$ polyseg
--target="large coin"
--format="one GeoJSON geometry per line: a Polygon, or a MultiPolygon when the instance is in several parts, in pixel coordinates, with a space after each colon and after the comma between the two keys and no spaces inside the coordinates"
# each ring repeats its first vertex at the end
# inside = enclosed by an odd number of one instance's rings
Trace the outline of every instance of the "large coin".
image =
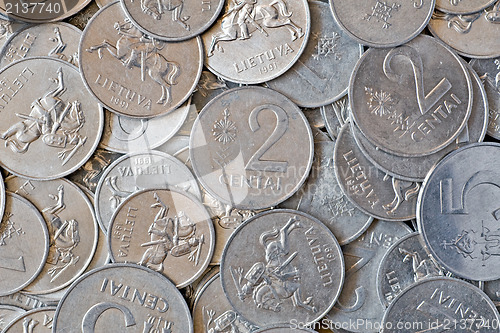
{"type": "Polygon", "coordinates": [[[313,140],[309,124],[300,109],[284,96],[270,89],[258,87],[244,87],[230,90],[218,96],[205,106],[194,124],[190,141],[190,156],[194,171],[203,187],[213,196],[222,202],[241,209],[257,209],[273,206],[291,196],[306,179],[312,164],[313,156],[313,140]]]}
{"type": "Polygon", "coordinates": [[[139,31],[125,16],[119,2],[115,2],[102,8],[87,25],[83,33],[80,43],[80,70],[88,88],[109,110],[125,116],[141,118],[153,117],[172,111],[184,102],[195,88],[202,69],[203,52],[200,37],[194,38],[187,41],[176,43],[169,43],[155,39],[139,31]]]}
{"type": "Polygon", "coordinates": [[[90,272],[75,281],[59,304],[55,315],[53,329],[53,333],[96,332],[120,332],[124,331],[134,333],[154,332],[154,330],[161,332],[171,332],[193,333],[193,326],[188,307],[181,294],[171,282],[162,275],[149,269],[135,265],[123,264],[113,264],[90,272]]]}
{"type": "Polygon", "coordinates": [[[287,324],[294,319],[299,322],[310,323],[318,320],[329,311],[336,301],[344,281],[344,262],[342,252],[335,237],[324,224],[307,214],[291,210],[273,210],[259,214],[245,222],[233,233],[225,248],[221,264],[221,280],[223,289],[230,303],[236,311],[253,323],[261,327],[273,324],[287,324]]]}
{"type": "Polygon", "coordinates": [[[430,154],[443,148],[456,138],[464,127],[470,114],[473,100],[472,84],[468,70],[456,54],[431,37],[422,35],[402,46],[391,49],[371,49],[366,52],[358,63],[351,77],[349,92],[353,119],[366,138],[381,149],[402,156],[421,156],[430,154]]]}
{"type": "Polygon", "coordinates": [[[424,238],[426,245],[436,260],[449,271],[464,278],[482,281],[500,279],[500,244],[497,238],[500,231],[498,224],[499,213],[497,200],[500,196],[500,183],[496,166],[500,161],[500,145],[493,143],[477,143],[466,146],[451,153],[441,160],[428,176],[424,184],[419,197],[420,204],[417,213],[418,227],[424,238]]]}
{"type": "Polygon", "coordinates": [[[17,333],[21,332],[26,333],[52,333],[53,322],[54,316],[56,309],[55,307],[42,307],[44,308],[35,309],[27,312],[17,318],[6,327],[3,333],[17,333]]]}
{"type": "Polygon", "coordinates": [[[233,82],[251,84],[266,82],[281,75],[295,63],[305,48],[309,36],[310,18],[307,0],[282,0],[261,2],[256,0],[247,0],[238,2],[226,2],[225,14],[207,31],[202,36],[205,49],[205,65],[216,75],[233,82]]]}
{"type": "Polygon", "coordinates": [[[2,98],[0,102],[2,113],[2,121],[0,125],[0,143],[1,164],[12,173],[26,178],[43,180],[60,178],[76,170],[88,160],[96,148],[101,135],[104,117],[102,109],[85,88],[77,68],[65,61],[48,57],[35,57],[21,60],[6,67],[1,72],[2,98]]]}

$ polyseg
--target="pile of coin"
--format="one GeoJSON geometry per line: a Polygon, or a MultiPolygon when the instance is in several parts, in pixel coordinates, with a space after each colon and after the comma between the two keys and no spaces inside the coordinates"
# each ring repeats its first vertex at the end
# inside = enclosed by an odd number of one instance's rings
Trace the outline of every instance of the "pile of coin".
{"type": "Polygon", "coordinates": [[[113,3],[53,0],[36,2],[5,1],[0,7],[0,217],[0,332],[284,333],[293,332],[500,332],[500,203],[500,174],[496,169],[500,162],[500,88],[500,0],[333,0],[329,2],[298,0],[120,0],[113,3]]]}

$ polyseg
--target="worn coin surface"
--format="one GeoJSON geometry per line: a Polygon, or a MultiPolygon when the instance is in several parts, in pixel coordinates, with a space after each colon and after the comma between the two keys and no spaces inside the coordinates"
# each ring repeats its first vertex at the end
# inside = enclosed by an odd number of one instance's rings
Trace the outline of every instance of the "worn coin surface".
{"type": "Polygon", "coordinates": [[[173,44],[158,40],[142,33],[126,17],[118,1],[102,8],[88,23],[83,33],[79,48],[80,62],[80,71],[87,87],[92,94],[103,103],[106,108],[121,115],[139,118],[149,118],[170,112],[182,104],[190,95],[196,86],[202,70],[203,52],[200,37],[173,44]]]}
{"type": "Polygon", "coordinates": [[[52,333],[53,321],[56,307],[45,307],[37,309],[31,310],[27,312],[16,318],[16,320],[12,322],[4,329],[3,333],[17,333],[21,332],[26,333],[52,333]]]}
{"type": "Polygon", "coordinates": [[[238,2],[226,2],[225,11],[212,27],[202,35],[205,51],[205,65],[216,75],[233,82],[248,84],[255,84],[265,82],[277,77],[285,72],[298,60],[306,45],[309,36],[310,26],[310,16],[307,0],[281,0],[261,3],[256,0],[247,0],[238,2]]]}
{"type": "Polygon", "coordinates": [[[488,7],[493,4],[499,0],[476,0],[472,1],[452,0],[436,0],[436,9],[447,13],[458,14],[469,14],[478,12],[488,7]]]}
{"type": "Polygon", "coordinates": [[[245,318],[261,327],[273,324],[288,324],[293,319],[306,324],[318,320],[329,311],[336,301],[344,281],[344,261],[341,249],[335,237],[323,223],[309,215],[298,211],[277,209],[259,214],[243,223],[232,235],[224,250],[221,265],[221,279],[223,290],[233,308],[245,318]]]}
{"type": "Polygon", "coordinates": [[[193,333],[193,325],[190,313],[186,303],[177,288],[164,276],[152,270],[140,266],[128,264],[112,264],[89,272],[73,283],[56,310],[53,328],[53,333],[94,332],[117,332],[124,331],[136,333],[151,332],[178,332],[193,333]]]}
{"type": "Polygon", "coordinates": [[[4,304],[0,305],[0,330],[4,330],[9,324],[24,313],[27,311],[23,309],[15,306],[9,305],[2,305],[4,304]]]}
{"type": "Polygon", "coordinates": [[[2,111],[2,121],[0,125],[0,164],[11,173],[27,178],[45,180],[59,178],[69,174],[77,169],[87,161],[97,147],[102,132],[103,120],[103,110],[85,88],[77,68],[62,60],[49,57],[34,57],[21,60],[6,67],[1,72],[1,86],[3,97],[0,103],[2,111]]]}
{"type": "Polygon", "coordinates": [[[222,202],[236,208],[247,209],[257,209],[273,206],[291,196],[300,187],[307,177],[313,161],[313,140],[309,124],[300,109],[286,97],[270,89],[259,87],[243,87],[230,90],[219,95],[205,106],[194,124],[190,140],[190,157],[193,169],[202,186],[213,196],[222,202]]]}
{"type": "Polygon", "coordinates": [[[46,224],[36,207],[27,200],[16,194],[11,192],[7,192],[5,210],[0,228],[0,274],[2,278],[0,281],[0,295],[3,296],[12,294],[22,289],[32,282],[41,272],[47,258],[49,250],[49,236],[46,224]]]}
{"type": "Polygon", "coordinates": [[[473,99],[472,83],[468,72],[464,64],[456,54],[432,37],[421,35],[404,45],[391,49],[371,49],[366,52],[358,63],[351,78],[349,92],[353,119],[367,139],[383,150],[401,156],[424,156],[440,150],[457,137],[464,127],[471,112],[473,99]]]}
{"type": "Polygon", "coordinates": [[[363,47],[351,39],[335,22],[327,4],[319,1],[310,1],[309,6],[311,13],[311,27],[310,36],[306,48],[297,62],[286,72],[277,78],[266,83],[268,87],[280,92],[302,107],[317,107],[331,103],[340,98],[347,93],[350,75],[357,61],[363,52],[363,47]]]}

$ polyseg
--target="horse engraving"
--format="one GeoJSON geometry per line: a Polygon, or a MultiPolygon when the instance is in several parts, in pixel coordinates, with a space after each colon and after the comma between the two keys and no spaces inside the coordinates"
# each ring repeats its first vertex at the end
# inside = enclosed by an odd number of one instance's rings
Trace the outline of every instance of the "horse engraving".
{"type": "Polygon", "coordinates": [[[171,91],[171,86],[177,84],[176,80],[180,74],[181,69],[178,63],[168,60],[160,53],[164,48],[166,43],[148,36],[140,32],[129,20],[125,20],[123,23],[115,22],[114,27],[117,31],[119,37],[117,41],[114,45],[105,39],[101,44],[92,46],[86,50],[88,53],[98,52],[99,59],[103,58],[102,49],[107,50],[111,56],[121,61],[123,65],[129,70],[136,67],[140,68],[141,72],[141,79],[144,83],[146,74],[161,87],[162,94],[156,103],[162,105],[168,105],[172,102],[171,91]]]}
{"type": "Polygon", "coordinates": [[[233,310],[228,310],[224,312],[215,318],[216,312],[215,310],[207,309],[204,305],[202,309],[203,313],[203,321],[206,333],[249,333],[258,330],[257,326],[251,324],[239,315],[233,310]]]}
{"type": "Polygon", "coordinates": [[[213,35],[210,46],[207,53],[208,57],[212,57],[216,48],[221,52],[225,52],[218,43],[232,41],[237,39],[244,40],[252,38],[251,31],[258,31],[268,38],[269,34],[265,28],[274,28],[285,27],[290,31],[292,41],[303,37],[304,33],[301,27],[297,26],[290,18],[294,13],[288,11],[287,5],[284,0],[242,0],[234,3],[223,16],[220,28],[222,32],[213,35]]]}
{"type": "Polygon", "coordinates": [[[396,211],[399,207],[404,201],[408,201],[417,196],[419,192],[420,188],[420,184],[416,182],[405,181],[391,177],[388,175],[384,175],[383,182],[390,178],[392,179],[392,185],[395,197],[390,203],[383,205],[383,209],[386,210],[386,215],[394,215],[396,211]]]}
{"type": "MultiPolygon", "coordinates": [[[[151,16],[156,20],[161,20],[163,14],[167,11],[172,12],[172,21],[176,22],[182,26],[185,30],[190,31],[190,26],[186,22],[191,17],[187,16],[182,16],[182,11],[184,7],[184,0],[141,0],[141,8],[144,13],[151,16]]],[[[130,1],[134,3],[134,0],[130,1]]]]}
{"type": "Polygon", "coordinates": [[[62,160],[61,164],[64,166],[86,142],[87,138],[80,135],[79,130],[85,125],[85,118],[78,101],[67,103],[60,98],[66,90],[63,78],[63,72],[60,67],[57,71],[58,79],[50,78],[49,80],[57,84],[56,88],[47,92],[43,97],[35,100],[31,105],[31,111],[28,115],[16,113],[16,116],[23,120],[14,124],[7,130],[0,134],[0,139],[5,140],[5,146],[10,148],[13,152],[21,154],[27,152],[31,143],[41,138],[42,142],[49,147],[63,149],[57,153],[58,158],[62,160]],[[65,149],[69,144],[70,148],[65,149]]]}
{"type": "Polygon", "coordinates": [[[442,276],[445,274],[430,254],[427,258],[421,259],[419,253],[415,251],[410,251],[403,248],[398,248],[399,252],[404,256],[402,261],[405,263],[411,260],[413,272],[414,272],[414,281],[417,282],[425,278],[435,276],[442,276]]]}
{"type": "Polygon", "coordinates": [[[55,36],[56,37],[50,37],[48,40],[57,44],[49,51],[48,55],[68,62],[78,67],[79,65],[79,61],[78,52],[68,57],[63,53],[67,47],[67,43],[63,41],[61,33],[59,27],[55,27],[53,31],[55,36]]]}
{"type": "Polygon", "coordinates": [[[303,228],[297,216],[289,219],[285,226],[279,230],[275,228],[273,230],[262,233],[259,239],[260,244],[265,248],[265,259],[266,263],[258,262],[253,265],[243,277],[243,268],[239,267],[236,268],[230,267],[230,271],[237,290],[239,299],[243,301],[251,295],[256,307],[276,312],[280,312],[283,301],[290,298],[294,307],[300,307],[312,312],[317,312],[317,308],[312,305],[312,297],[308,297],[302,301],[301,290],[300,271],[291,264],[297,255],[297,251],[288,256],[290,251],[289,244],[289,234],[295,229],[303,228]]]}

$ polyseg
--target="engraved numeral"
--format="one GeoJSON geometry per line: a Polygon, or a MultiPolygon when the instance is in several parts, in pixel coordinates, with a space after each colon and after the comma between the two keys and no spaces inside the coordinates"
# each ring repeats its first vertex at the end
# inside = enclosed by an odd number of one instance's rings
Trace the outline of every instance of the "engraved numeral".
{"type": "Polygon", "coordinates": [[[95,305],[90,308],[85,315],[82,322],[82,333],[94,333],[97,320],[104,312],[110,309],[117,309],[123,313],[125,320],[125,327],[136,325],[135,319],[131,311],[126,307],[122,305],[116,303],[108,302],[103,302],[95,305]]]}

